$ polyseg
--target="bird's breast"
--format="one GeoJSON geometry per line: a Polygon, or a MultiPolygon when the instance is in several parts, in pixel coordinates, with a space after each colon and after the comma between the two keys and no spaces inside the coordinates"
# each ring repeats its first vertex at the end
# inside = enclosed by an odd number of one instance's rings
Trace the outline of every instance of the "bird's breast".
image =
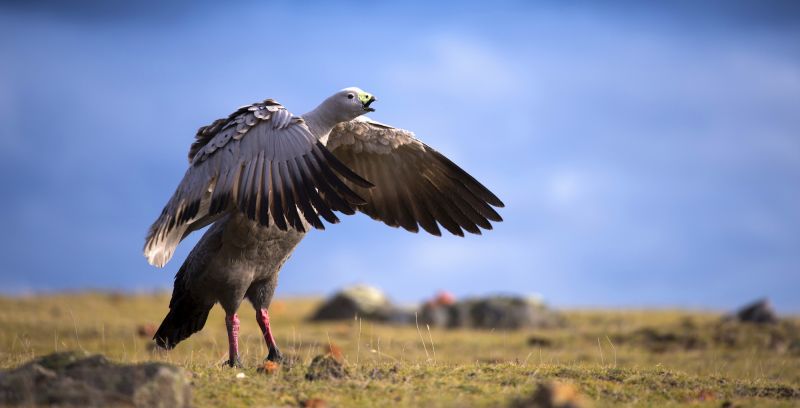
{"type": "MultiPolygon", "coordinates": [[[[237,213],[233,214],[225,228],[223,239],[223,245],[230,248],[237,256],[239,262],[250,262],[260,265],[270,265],[276,262],[280,263],[284,258],[290,254],[306,233],[291,229],[285,231],[281,230],[273,223],[267,226],[262,226],[257,222],[250,220],[245,216],[237,213]]],[[[310,226],[303,219],[307,230],[310,226]]]]}

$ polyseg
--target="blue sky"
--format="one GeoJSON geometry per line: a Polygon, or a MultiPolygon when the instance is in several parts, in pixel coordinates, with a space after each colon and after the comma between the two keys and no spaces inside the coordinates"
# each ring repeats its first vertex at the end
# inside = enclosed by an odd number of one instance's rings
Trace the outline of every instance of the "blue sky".
{"type": "Polygon", "coordinates": [[[505,201],[504,222],[483,236],[438,238],[392,229],[359,215],[306,238],[282,271],[278,295],[325,294],[345,284],[365,282],[380,286],[398,301],[416,301],[444,288],[462,296],[496,292],[539,293],[555,306],[672,306],[726,309],[766,295],[783,311],[800,312],[800,122],[800,8],[789,2],[676,2],[661,6],[636,2],[444,3],[405,6],[352,3],[297,6],[291,3],[132,2],[84,0],[65,5],[55,1],[0,3],[0,166],[4,191],[0,206],[0,293],[21,293],[69,289],[147,290],[170,287],[173,275],[198,236],[185,240],[173,261],[163,271],[148,265],[140,252],[145,233],[186,169],[185,156],[196,129],[246,103],[272,96],[299,115],[341,87],[359,86],[379,97],[373,118],[408,129],[467,169],[505,201]]]}

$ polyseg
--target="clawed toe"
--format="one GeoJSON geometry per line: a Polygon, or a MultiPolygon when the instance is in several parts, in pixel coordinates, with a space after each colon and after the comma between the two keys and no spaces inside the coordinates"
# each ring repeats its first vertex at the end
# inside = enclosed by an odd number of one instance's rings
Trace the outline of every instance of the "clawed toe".
{"type": "Polygon", "coordinates": [[[239,357],[234,358],[236,359],[230,359],[222,364],[224,367],[239,368],[244,368],[244,367],[239,357]]]}

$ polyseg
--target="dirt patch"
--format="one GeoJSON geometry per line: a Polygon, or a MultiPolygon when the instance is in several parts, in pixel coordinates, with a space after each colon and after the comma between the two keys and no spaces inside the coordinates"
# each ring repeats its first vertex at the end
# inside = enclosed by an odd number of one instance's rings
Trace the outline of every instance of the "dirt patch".
{"type": "Polygon", "coordinates": [[[759,324],[745,323],[730,319],[726,319],[721,321],[698,324],[684,322],[680,324],[662,327],[645,327],[626,334],[614,335],[614,344],[625,344],[636,345],[654,353],[661,353],[687,351],[704,350],[711,347],[733,349],[750,348],[783,354],[800,355],[800,329],[796,323],[787,320],[771,324],[759,324]]]}
{"type": "Polygon", "coordinates": [[[631,342],[639,344],[650,351],[656,353],[662,353],[672,351],[685,350],[687,351],[705,349],[708,345],[706,340],[693,330],[669,329],[657,329],[648,327],[637,330],[629,336],[621,337],[617,337],[616,341],[620,343],[631,342]]]}
{"type": "Polygon", "coordinates": [[[330,354],[326,354],[324,355],[319,355],[314,358],[309,366],[305,376],[306,380],[313,381],[331,379],[338,379],[347,377],[349,374],[345,366],[330,354]]]}
{"type": "Polygon", "coordinates": [[[782,353],[800,354],[800,328],[792,321],[782,321],[772,324],[763,324],[755,325],[729,320],[717,323],[712,329],[712,338],[715,343],[730,348],[750,347],[782,353]]]}
{"type": "Polygon", "coordinates": [[[375,380],[384,380],[388,379],[393,381],[396,380],[399,370],[399,366],[395,365],[387,369],[375,367],[368,374],[370,379],[375,380]]]}
{"type": "Polygon", "coordinates": [[[748,386],[736,387],[735,394],[739,396],[769,398],[792,400],[800,399],[800,389],[795,387],[779,384],[772,384],[774,385],[756,386],[748,386]]]}

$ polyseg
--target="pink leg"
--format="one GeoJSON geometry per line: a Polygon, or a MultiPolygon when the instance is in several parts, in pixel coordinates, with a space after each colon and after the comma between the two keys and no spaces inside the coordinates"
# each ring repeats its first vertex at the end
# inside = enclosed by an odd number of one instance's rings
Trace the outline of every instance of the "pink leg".
{"type": "Polygon", "coordinates": [[[239,320],[237,314],[226,315],[225,321],[228,334],[229,348],[229,360],[228,364],[231,366],[239,365],[238,341],[239,327],[239,320]]]}
{"type": "Polygon", "coordinates": [[[267,309],[263,308],[256,312],[256,317],[266,343],[269,349],[269,354],[267,359],[271,361],[276,361],[282,359],[282,356],[278,349],[273,335],[271,330],[269,317],[267,309]]]}

